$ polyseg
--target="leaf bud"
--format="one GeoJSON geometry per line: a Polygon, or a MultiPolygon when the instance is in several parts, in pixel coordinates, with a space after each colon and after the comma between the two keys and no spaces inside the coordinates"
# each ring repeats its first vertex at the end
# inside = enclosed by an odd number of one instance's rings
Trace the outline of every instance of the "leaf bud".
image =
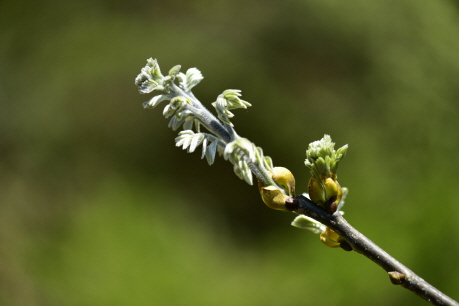
{"type": "Polygon", "coordinates": [[[277,186],[271,185],[266,187],[259,179],[258,182],[259,191],[263,201],[266,205],[272,209],[281,210],[287,211],[285,203],[288,198],[294,195],[295,189],[295,180],[293,174],[287,169],[283,167],[274,167],[269,173],[277,186]]]}
{"type": "Polygon", "coordinates": [[[329,135],[325,135],[321,140],[313,142],[309,145],[306,155],[305,165],[309,168],[312,176],[308,185],[308,192],[311,200],[315,203],[325,208],[328,212],[332,213],[337,210],[343,195],[343,192],[341,187],[337,180],[337,168],[339,163],[345,155],[348,147],[347,144],[336,151],[334,148],[335,143],[333,143],[329,135]]]}
{"type": "Polygon", "coordinates": [[[310,198],[313,202],[323,207],[331,213],[335,212],[342,198],[343,194],[342,188],[339,183],[331,178],[327,178],[321,181],[317,181],[314,176],[309,179],[308,191],[310,198]]]}
{"type": "Polygon", "coordinates": [[[328,246],[334,248],[340,247],[340,241],[339,241],[341,237],[329,227],[326,227],[325,231],[324,231],[320,234],[320,238],[323,243],[328,246]]]}

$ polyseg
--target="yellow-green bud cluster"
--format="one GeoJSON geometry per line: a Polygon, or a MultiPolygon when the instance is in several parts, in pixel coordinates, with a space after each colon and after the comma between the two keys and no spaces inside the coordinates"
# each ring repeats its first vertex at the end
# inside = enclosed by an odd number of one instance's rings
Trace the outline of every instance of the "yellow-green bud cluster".
{"type": "Polygon", "coordinates": [[[306,153],[305,165],[310,169],[312,176],[309,182],[308,189],[310,199],[315,203],[325,208],[331,213],[335,212],[342,197],[343,192],[341,187],[337,180],[337,168],[339,163],[346,153],[348,146],[346,145],[336,150],[334,148],[335,143],[333,143],[329,135],[325,135],[321,140],[311,143],[306,153]]]}

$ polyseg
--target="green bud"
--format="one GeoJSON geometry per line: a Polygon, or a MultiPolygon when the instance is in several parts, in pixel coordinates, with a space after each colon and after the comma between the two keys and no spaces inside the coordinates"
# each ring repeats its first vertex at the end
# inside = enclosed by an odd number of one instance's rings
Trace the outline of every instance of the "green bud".
{"type": "Polygon", "coordinates": [[[308,190],[310,198],[313,202],[323,207],[331,213],[336,211],[342,198],[343,192],[341,187],[337,180],[337,168],[339,163],[345,155],[347,150],[348,146],[346,145],[337,150],[334,150],[334,144],[329,135],[325,135],[321,140],[311,143],[306,153],[305,165],[309,168],[312,175],[308,185],[308,190]]]}
{"type": "Polygon", "coordinates": [[[161,73],[159,66],[156,59],[149,58],[147,62],[146,66],[141,69],[141,73],[137,76],[135,80],[135,84],[139,87],[139,91],[142,93],[149,93],[155,90],[159,90],[161,91],[165,89],[163,85],[164,81],[164,77],[161,73]]]}
{"type": "Polygon", "coordinates": [[[287,209],[285,203],[288,198],[294,195],[295,189],[295,180],[293,175],[287,168],[281,167],[274,167],[272,171],[269,172],[273,180],[279,187],[271,185],[266,187],[259,179],[258,182],[258,186],[260,194],[264,203],[269,207],[273,209],[286,211],[287,209]],[[278,188],[281,187],[282,189],[278,188]]]}
{"type": "Polygon", "coordinates": [[[308,189],[310,199],[315,203],[323,207],[328,211],[332,213],[336,211],[341,200],[343,195],[342,189],[339,183],[331,178],[327,178],[318,182],[315,178],[316,177],[312,177],[309,182],[308,189]]]}
{"type": "Polygon", "coordinates": [[[176,79],[174,78],[178,75],[179,71],[180,73],[181,65],[177,65],[172,68],[171,68],[169,72],[169,76],[171,76],[171,78],[176,79]]]}
{"type": "Polygon", "coordinates": [[[339,241],[341,237],[329,227],[326,227],[325,231],[324,231],[320,234],[320,238],[323,243],[328,246],[334,248],[340,247],[340,241],[339,241]]]}

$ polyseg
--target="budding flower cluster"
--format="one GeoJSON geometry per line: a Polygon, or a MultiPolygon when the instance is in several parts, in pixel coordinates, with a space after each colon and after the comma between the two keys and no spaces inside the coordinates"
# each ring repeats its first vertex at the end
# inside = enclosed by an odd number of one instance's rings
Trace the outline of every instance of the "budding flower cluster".
{"type": "Polygon", "coordinates": [[[315,203],[325,208],[328,212],[332,213],[336,211],[342,198],[343,192],[341,187],[337,180],[337,168],[339,163],[346,153],[348,146],[346,145],[336,150],[334,148],[335,143],[333,143],[329,135],[325,135],[321,140],[311,143],[306,153],[305,165],[310,169],[312,176],[308,185],[308,191],[310,199],[315,203]]]}
{"type": "Polygon", "coordinates": [[[139,91],[142,93],[149,93],[155,90],[164,90],[164,77],[161,73],[161,71],[156,59],[151,58],[147,60],[147,65],[141,69],[141,73],[137,77],[135,80],[135,84],[139,87],[139,91]]]}

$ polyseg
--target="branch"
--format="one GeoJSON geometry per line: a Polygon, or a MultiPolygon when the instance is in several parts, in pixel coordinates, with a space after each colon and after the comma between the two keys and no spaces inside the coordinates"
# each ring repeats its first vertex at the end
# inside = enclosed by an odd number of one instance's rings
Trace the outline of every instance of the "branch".
{"type": "Polygon", "coordinates": [[[263,202],[272,209],[292,211],[300,215],[294,221],[292,225],[319,233],[322,241],[329,247],[340,247],[347,251],[355,251],[370,259],[388,272],[391,282],[409,290],[435,305],[444,305],[459,306],[459,304],[426,282],[355,229],[342,217],[341,209],[348,190],[337,182],[337,166],[346,154],[348,146],[346,145],[336,150],[330,136],[326,135],[320,140],[310,144],[306,154],[305,166],[309,168],[312,176],[308,185],[308,198],[302,195],[295,197],[295,179],[288,169],[281,167],[274,167],[271,158],[264,155],[262,149],[248,140],[237,135],[230,120],[234,115],[230,110],[250,107],[250,103],[240,99],[240,90],[230,89],[223,92],[212,105],[216,109],[217,117],[207,110],[190,90],[204,78],[197,68],[188,69],[186,74],[180,72],[180,66],[173,67],[167,76],[163,76],[156,60],[150,58],[135,81],[141,93],[163,92],[144,103],[144,108],[153,108],[163,101],[170,101],[164,108],[163,113],[166,118],[172,117],[169,126],[175,130],[182,125],[184,129],[175,140],[176,144],[191,153],[199,146],[203,146],[201,158],[205,157],[211,166],[218,151],[234,165],[234,170],[237,176],[252,185],[252,173],[257,178],[259,191],[263,202]],[[211,133],[200,132],[201,125],[211,133]]]}
{"type": "Polygon", "coordinates": [[[350,225],[339,212],[329,213],[324,209],[301,195],[301,196],[289,198],[286,203],[288,209],[298,214],[302,214],[310,217],[329,227],[334,231],[340,235],[343,240],[340,246],[347,251],[354,251],[363,255],[377,264],[389,273],[390,280],[395,284],[399,285],[413,292],[425,300],[435,305],[439,305],[458,306],[458,303],[431,285],[386,252],[350,225]]]}

